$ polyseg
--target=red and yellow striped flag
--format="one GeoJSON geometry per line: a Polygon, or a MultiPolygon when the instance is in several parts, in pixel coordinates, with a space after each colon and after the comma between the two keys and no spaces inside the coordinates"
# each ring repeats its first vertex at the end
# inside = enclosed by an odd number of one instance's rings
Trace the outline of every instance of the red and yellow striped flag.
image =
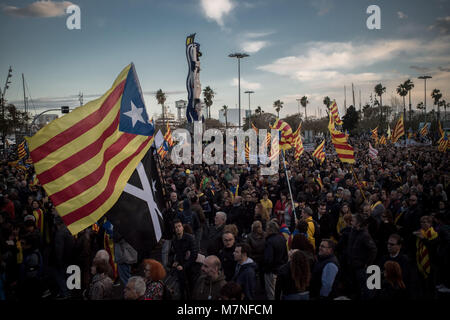
{"type": "Polygon", "coordinates": [[[330,112],[334,119],[334,121],[336,124],[337,125],[342,125],[343,123],[339,116],[338,108],[336,103],[337,102],[333,101],[330,107],[330,112]]]}
{"type": "Polygon", "coordinates": [[[428,123],[425,123],[421,130],[420,129],[420,133],[422,136],[426,136],[428,133],[428,123]]]}
{"type": "Polygon", "coordinates": [[[384,145],[388,144],[387,143],[386,138],[383,134],[379,140],[379,144],[384,145]]]}
{"type": "Polygon", "coordinates": [[[392,143],[396,143],[399,139],[399,138],[405,134],[403,120],[403,115],[400,115],[400,117],[395,126],[392,134],[392,138],[391,139],[392,143]]]}
{"type": "Polygon", "coordinates": [[[111,88],[103,96],[80,107],[68,114],[52,122],[40,130],[32,137],[27,139],[38,178],[58,212],[72,234],[76,234],[95,223],[116,203],[135,168],[149,149],[153,141],[154,128],[149,122],[134,66],[130,63],[119,75],[111,88]]]}
{"type": "Polygon", "coordinates": [[[449,147],[449,141],[446,133],[444,131],[444,134],[442,138],[440,140],[438,146],[438,151],[445,153],[449,147]]]}
{"type": "Polygon", "coordinates": [[[374,128],[376,129],[371,130],[372,134],[372,137],[375,143],[379,143],[378,137],[378,133],[377,131],[378,127],[374,128]]]}
{"type": "Polygon", "coordinates": [[[352,164],[355,163],[354,149],[348,142],[348,137],[343,133],[335,129],[333,118],[330,113],[329,119],[329,123],[328,127],[331,135],[331,139],[339,158],[343,163],[348,163],[352,164]]]}
{"type": "Polygon", "coordinates": [[[292,148],[293,144],[293,133],[292,129],[288,123],[282,120],[278,119],[277,119],[272,127],[274,129],[278,130],[280,134],[279,145],[280,149],[284,151],[289,149],[292,148]]]}
{"type": "Polygon", "coordinates": [[[301,137],[301,123],[296,131],[295,130],[294,136],[294,140],[295,152],[294,156],[295,160],[299,160],[304,151],[304,149],[301,137]]]}
{"type": "Polygon", "coordinates": [[[249,160],[249,155],[250,153],[248,141],[246,141],[245,144],[245,158],[248,162],[249,160]]]}
{"type": "Polygon", "coordinates": [[[320,160],[320,164],[321,162],[322,164],[325,159],[324,144],[325,146],[325,139],[324,139],[315,150],[312,155],[314,157],[320,160]]]}
{"type": "Polygon", "coordinates": [[[174,143],[172,136],[171,131],[169,124],[167,124],[167,131],[165,135],[164,136],[164,141],[165,139],[170,147],[171,147],[175,144],[174,143]]]}
{"type": "Polygon", "coordinates": [[[22,159],[27,156],[27,153],[25,145],[26,141],[25,140],[21,142],[18,146],[18,158],[19,160],[22,159]]]}

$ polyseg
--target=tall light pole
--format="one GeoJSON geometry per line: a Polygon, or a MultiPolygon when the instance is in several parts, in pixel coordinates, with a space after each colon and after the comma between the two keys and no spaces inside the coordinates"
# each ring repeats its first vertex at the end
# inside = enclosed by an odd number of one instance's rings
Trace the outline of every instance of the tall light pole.
{"type": "Polygon", "coordinates": [[[249,127],[250,125],[250,118],[251,114],[250,101],[250,95],[255,92],[253,91],[248,90],[248,91],[243,92],[248,94],[249,102],[249,127]]]}
{"type": "Polygon", "coordinates": [[[423,79],[424,81],[424,107],[425,119],[424,123],[426,123],[426,80],[431,78],[433,77],[425,75],[423,76],[418,77],[418,79],[423,79]]]}
{"type": "Polygon", "coordinates": [[[238,62],[238,92],[239,110],[239,128],[241,128],[241,108],[240,89],[240,59],[243,58],[247,57],[250,55],[243,53],[233,53],[228,55],[232,58],[237,58],[238,62]]]}

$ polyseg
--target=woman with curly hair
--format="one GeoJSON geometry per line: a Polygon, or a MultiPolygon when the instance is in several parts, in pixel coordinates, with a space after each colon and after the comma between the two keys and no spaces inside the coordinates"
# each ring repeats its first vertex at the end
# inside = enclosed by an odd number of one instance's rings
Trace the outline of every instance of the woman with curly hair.
{"type": "Polygon", "coordinates": [[[146,281],[146,291],[144,297],[145,300],[162,300],[164,293],[164,285],[162,281],[166,276],[166,271],[161,263],[153,259],[146,259],[143,261],[144,273],[144,277],[146,281]]]}

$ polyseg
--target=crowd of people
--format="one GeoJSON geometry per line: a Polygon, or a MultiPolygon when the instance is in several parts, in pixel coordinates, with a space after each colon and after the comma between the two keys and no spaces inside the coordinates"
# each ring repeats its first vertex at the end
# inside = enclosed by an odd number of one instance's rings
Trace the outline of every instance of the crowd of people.
{"type": "Polygon", "coordinates": [[[369,136],[350,137],[349,143],[355,148],[356,162],[353,166],[341,163],[330,144],[326,148],[326,159],[322,164],[305,151],[298,162],[289,150],[286,154],[286,169],[282,164],[278,173],[272,176],[260,175],[260,165],[174,165],[168,157],[161,162],[161,172],[167,203],[163,211],[164,223],[162,239],[155,248],[153,257],[140,257],[122,236],[110,230],[104,220],[74,236],[69,232],[42,188],[33,182],[33,167],[22,171],[3,162],[0,171],[0,300],[19,300],[28,298],[105,300],[112,299],[147,300],[297,300],[348,299],[352,300],[391,299],[438,299],[450,295],[450,270],[449,155],[438,151],[436,146],[414,146],[408,147],[378,146],[378,159],[372,160],[368,154],[369,136]],[[67,286],[67,268],[71,265],[81,266],[81,289],[69,290],[67,286]],[[368,287],[369,266],[378,266],[381,271],[380,286],[368,287]]]}

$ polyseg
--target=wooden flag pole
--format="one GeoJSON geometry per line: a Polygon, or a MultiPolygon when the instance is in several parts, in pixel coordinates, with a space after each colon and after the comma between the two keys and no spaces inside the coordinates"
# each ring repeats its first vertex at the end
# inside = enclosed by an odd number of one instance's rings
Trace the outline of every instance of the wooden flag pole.
{"type": "Polygon", "coordinates": [[[366,196],[365,198],[365,194],[361,187],[361,185],[357,176],[356,173],[355,173],[352,165],[350,165],[351,170],[356,180],[361,193],[362,193],[364,200],[367,201],[366,196]]]}

